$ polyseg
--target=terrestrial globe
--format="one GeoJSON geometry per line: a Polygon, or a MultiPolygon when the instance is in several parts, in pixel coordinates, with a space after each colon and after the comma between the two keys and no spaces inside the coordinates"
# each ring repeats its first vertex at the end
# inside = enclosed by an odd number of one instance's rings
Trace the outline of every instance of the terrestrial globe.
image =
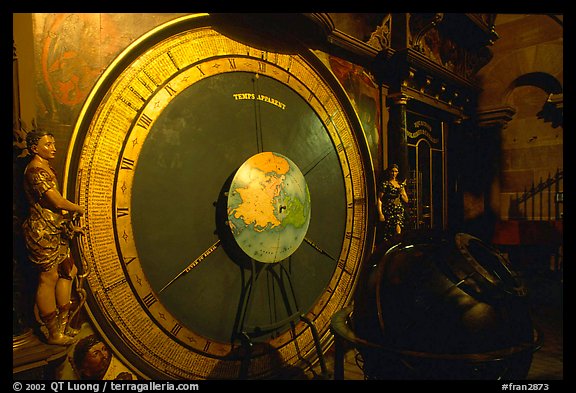
{"type": "Polygon", "coordinates": [[[512,379],[525,378],[531,363],[533,353],[536,348],[537,334],[531,318],[525,285],[504,256],[495,248],[470,234],[429,231],[413,231],[376,251],[367,265],[356,293],[350,326],[356,336],[372,344],[359,349],[365,361],[364,369],[367,379],[512,379]]]}

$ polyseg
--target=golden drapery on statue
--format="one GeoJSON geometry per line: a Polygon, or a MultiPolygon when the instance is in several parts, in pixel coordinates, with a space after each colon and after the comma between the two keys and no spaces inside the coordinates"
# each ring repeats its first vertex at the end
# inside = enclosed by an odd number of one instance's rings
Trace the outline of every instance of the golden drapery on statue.
{"type": "MultiPolygon", "coordinates": [[[[71,221],[60,213],[41,206],[40,200],[47,190],[58,188],[54,170],[49,172],[42,168],[34,167],[26,170],[24,188],[25,193],[30,206],[30,214],[23,224],[23,232],[30,261],[39,266],[42,271],[47,271],[55,266],[69,260],[69,241],[74,235],[71,221]]],[[[65,263],[66,266],[59,267],[59,274],[67,276],[71,267],[69,263],[65,263]]]]}

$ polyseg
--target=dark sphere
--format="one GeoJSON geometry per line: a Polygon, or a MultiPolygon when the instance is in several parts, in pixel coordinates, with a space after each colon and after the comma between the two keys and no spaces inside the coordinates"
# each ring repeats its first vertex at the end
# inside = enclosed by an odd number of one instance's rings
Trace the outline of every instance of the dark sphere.
{"type": "Polygon", "coordinates": [[[377,345],[379,348],[364,348],[360,350],[365,362],[364,369],[366,376],[373,379],[477,379],[522,378],[526,376],[531,362],[535,334],[527,301],[527,291],[517,274],[512,270],[502,254],[476,237],[463,233],[450,234],[432,231],[414,231],[376,251],[362,274],[355,296],[351,325],[357,336],[377,345]]]}

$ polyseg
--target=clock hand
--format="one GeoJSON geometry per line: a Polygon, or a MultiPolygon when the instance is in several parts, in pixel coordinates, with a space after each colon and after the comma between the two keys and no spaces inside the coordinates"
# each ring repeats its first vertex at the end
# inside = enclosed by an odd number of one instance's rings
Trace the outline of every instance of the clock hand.
{"type": "Polygon", "coordinates": [[[306,167],[304,169],[302,172],[305,177],[309,172],[310,172],[321,162],[330,155],[334,153],[333,147],[329,147],[323,152],[317,156],[313,162],[306,167]]]}
{"type": "Polygon", "coordinates": [[[313,242],[307,238],[305,236],[304,240],[315,249],[322,254],[326,255],[327,256],[331,259],[335,261],[336,261],[336,258],[335,258],[327,252],[326,251],[322,249],[313,242]]]}
{"type": "Polygon", "coordinates": [[[213,252],[219,247],[221,243],[220,239],[217,241],[199,256],[193,261],[182,271],[177,275],[162,288],[158,293],[159,294],[169,286],[180,277],[190,271],[196,266],[204,259],[213,252]]]}
{"type": "MultiPolygon", "coordinates": [[[[332,154],[336,152],[332,146],[328,146],[324,151],[317,155],[315,159],[308,165],[301,171],[305,176],[313,170],[325,159],[332,154]]],[[[350,143],[345,145],[341,144],[337,145],[336,148],[338,150],[351,147],[350,143]]]]}
{"type": "MultiPolygon", "coordinates": [[[[262,129],[260,109],[260,101],[257,99],[254,100],[255,118],[256,130],[257,152],[259,153],[263,151],[262,129]]],[[[253,87],[255,98],[259,97],[258,79],[260,74],[256,73],[252,80],[253,82],[253,87]]]]}

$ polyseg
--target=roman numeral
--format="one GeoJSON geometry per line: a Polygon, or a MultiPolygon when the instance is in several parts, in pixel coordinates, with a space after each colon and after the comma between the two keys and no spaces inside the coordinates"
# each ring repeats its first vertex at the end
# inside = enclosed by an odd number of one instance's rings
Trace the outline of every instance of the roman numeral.
{"type": "Polygon", "coordinates": [[[166,85],[164,88],[168,93],[171,96],[175,95],[177,93],[176,90],[173,89],[170,85],[166,85]]]}
{"type": "Polygon", "coordinates": [[[117,207],[116,212],[116,217],[119,218],[126,216],[129,214],[129,208],[127,207],[117,207]]]}
{"type": "Polygon", "coordinates": [[[170,331],[176,337],[182,328],[182,326],[178,323],[176,323],[170,331]]]}
{"type": "Polygon", "coordinates": [[[153,294],[151,293],[150,293],[147,295],[142,299],[147,308],[150,308],[157,300],[153,294]]]}
{"type": "Polygon", "coordinates": [[[135,161],[131,159],[124,157],[123,156],[120,169],[129,170],[133,170],[135,163],[135,161]]]}
{"type": "Polygon", "coordinates": [[[207,341],[203,349],[204,352],[207,352],[208,351],[211,344],[211,342],[209,341],[207,341]]]}
{"type": "Polygon", "coordinates": [[[142,114],[139,119],[137,123],[137,126],[142,127],[140,128],[148,129],[152,122],[152,118],[145,114],[142,114]]]}

